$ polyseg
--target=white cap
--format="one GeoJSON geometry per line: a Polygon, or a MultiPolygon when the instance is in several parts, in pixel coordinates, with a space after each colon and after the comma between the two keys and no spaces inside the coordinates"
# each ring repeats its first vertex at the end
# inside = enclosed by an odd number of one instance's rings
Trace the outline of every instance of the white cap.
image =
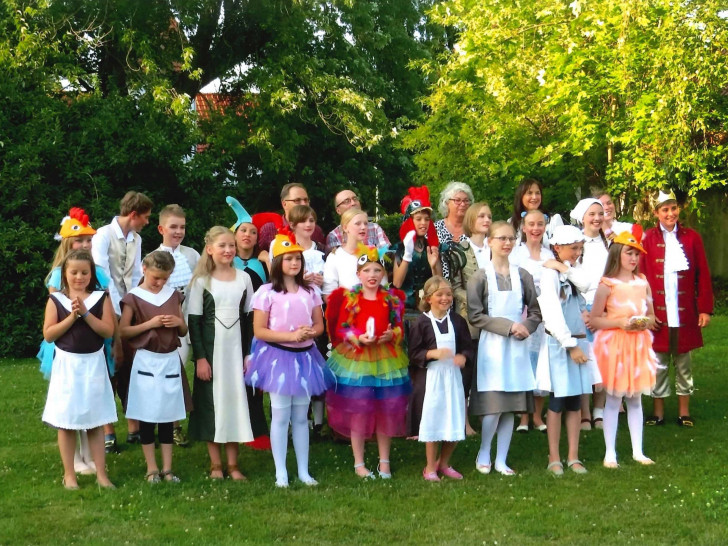
{"type": "Polygon", "coordinates": [[[570,218],[575,221],[579,224],[584,224],[583,219],[589,207],[595,204],[599,204],[603,209],[603,205],[598,199],[592,198],[587,198],[580,200],[574,208],[570,213],[570,218]]]}
{"type": "Polygon", "coordinates": [[[577,227],[570,225],[563,225],[555,228],[549,242],[553,245],[566,245],[585,241],[585,238],[582,232],[577,227]]]}

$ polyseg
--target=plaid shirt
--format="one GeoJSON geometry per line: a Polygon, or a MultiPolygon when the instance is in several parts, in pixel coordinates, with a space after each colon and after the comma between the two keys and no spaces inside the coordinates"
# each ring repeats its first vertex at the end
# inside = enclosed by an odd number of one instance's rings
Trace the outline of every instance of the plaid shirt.
{"type": "MultiPolygon", "coordinates": [[[[390,246],[390,241],[382,229],[377,223],[369,222],[368,224],[367,235],[368,245],[377,247],[390,246]]],[[[326,254],[330,253],[335,248],[343,245],[345,241],[345,236],[340,225],[329,233],[326,239],[326,254]]]]}

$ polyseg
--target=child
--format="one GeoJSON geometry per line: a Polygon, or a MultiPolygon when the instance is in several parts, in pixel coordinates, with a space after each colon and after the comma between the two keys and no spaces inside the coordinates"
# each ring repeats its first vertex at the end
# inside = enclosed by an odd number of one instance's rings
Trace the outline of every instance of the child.
{"type": "Polygon", "coordinates": [[[643,243],[648,254],[640,257],[640,267],[646,276],[653,293],[656,317],[654,346],[659,363],[655,388],[652,394],[654,407],[652,416],[647,419],[646,425],[664,425],[664,399],[670,395],[669,378],[669,364],[672,359],[675,370],[678,405],[678,426],[694,427],[694,419],[690,414],[689,403],[693,388],[690,351],[703,346],[701,329],[709,325],[713,311],[714,301],[709,268],[701,236],[695,231],[678,223],[680,208],[672,191],[668,194],[660,192],[655,209],[659,225],[646,231],[643,243]]]}
{"type": "MultiPolygon", "coordinates": [[[[171,204],[160,210],[158,230],[163,239],[159,249],[170,253],[174,260],[174,268],[167,282],[168,286],[180,292],[183,296],[182,308],[184,319],[187,315],[187,302],[188,288],[192,275],[200,256],[198,252],[190,247],[181,244],[184,239],[186,230],[186,216],[184,210],[178,204],[171,204]]],[[[178,349],[182,366],[182,380],[185,403],[187,411],[191,411],[191,399],[189,386],[184,369],[188,359],[190,346],[189,337],[186,335],[181,337],[178,349]]],[[[179,422],[175,422],[173,431],[174,443],[182,448],[189,445],[179,422]]]]}
{"type": "MultiPolygon", "coordinates": [[[[102,268],[110,279],[109,294],[117,319],[121,316],[120,302],[122,297],[139,284],[141,277],[141,252],[142,240],[138,232],[148,224],[153,203],[145,194],[129,190],[120,202],[120,215],[115,217],[111,223],[98,229],[92,240],[92,254],[97,265],[102,268]]],[[[128,387],[133,357],[131,349],[124,350],[121,340],[117,339],[114,344],[114,359],[116,363],[115,386],[125,411],[128,395],[128,387]]],[[[105,446],[107,453],[119,453],[114,428],[106,428],[105,446]]],[[[139,443],[138,423],[132,419],[128,421],[127,443],[139,443]]]]}
{"type": "Polygon", "coordinates": [[[420,442],[426,442],[427,464],[422,474],[426,481],[440,482],[439,473],[453,479],[463,479],[462,475],[450,466],[449,461],[457,442],[465,438],[466,406],[461,371],[466,365],[472,366],[473,348],[467,322],[460,316],[450,311],[453,301],[453,294],[449,282],[441,276],[435,276],[427,280],[424,287],[424,295],[419,307],[424,312],[410,328],[409,357],[411,366],[419,366],[426,369],[426,385],[418,438],[420,442]],[[438,458],[438,442],[440,446],[440,453],[438,458]]]}
{"type": "Polygon", "coordinates": [[[194,408],[190,416],[188,432],[191,438],[207,442],[208,452],[211,461],[210,479],[223,479],[220,444],[225,444],[228,475],[235,481],[246,480],[237,465],[238,443],[253,441],[243,374],[243,355],[247,354],[250,342],[252,287],[250,276],[232,265],[235,254],[235,239],[229,228],[214,226],[205,235],[205,250],[200,259],[191,282],[189,308],[189,327],[195,362],[195,375],[193,391],[194,408]]]}
{"type": "Polygon", "coordinates": [[[309,439],[307,413],[311,396],[323,393],[332,382],[333,378],[313,340],[324,331],[321,295],[304,279],[302,249],[288,234],[278,234],[272,244],[271,283],[262,286],[256,293],[253,301],[254,315],[254,338],[245,378],[247,384],[271,393],[271,444],[276,470],[276,486],[286,488],[289,484],[286,463],[289,421],[292,426],[292,437],[298,465],[298,478],[306,485],[315,486],[318,482],[310,476],[308,469],[309,439]]]}
{"type": "MultiPolygon", "coordinates": [[[[55,254],[51,269],[45,281],[50,294],[61,290],[61,265],[70,251],[75,250],[91,250],[92,237],[97,231],[90,225],[88,216],[82,208],[73,207],[69,211],[69,215],[63,218],[60,231],[56,236],[61,241],[55,254]]],[[[74,457],[74,467],[76,472],[82,474],[95,474],[96,471],[89,448],[86,430],[79,433],[79,439],[74,457]]],[[[40,370],[46,379],[50,378],[55,348],[55,344],[43,340],[37,357],[41,363],[40,370]]],[[[113,360],[111,356],[111,338],[105,340],[105,354],[110,376],[114,374],[113,360]]],[[[99,287],[103,290],[108,289],[109,281],[102,269],[96,265],[95,269],[99,287]]]]}
{"type": "MultiPolygon", "coordinates": [[[[542,339],[537,371],[537,388],[550,393],[547,417],[547,431],[549,447],[549,462],[546,470],[557,476],[563,475],[564,469],[560,456],[561,415],[565,410],[568,446],[567,466],[576,474],[585,474],[587,470],[579,458],[581,395],[592,391],[593,377],[587,365],[589,349],[586,339],[586,327],[582,316],[586,309],[584,298],[566,275],[555,268],[544,267],[540,275],[540,294],[538,299],[546,331],[542,339]]],[[[573,226],[560,226],[555,228],[551,243],[556,260],[561,263],[576,263],[582,252],[584,237],[580,230],[573,226]]]]}
{"type": "MultiPolygon", "coordinates": [[[[587,307],[587,311],[591,311],[597,287],[603,274],[606,261],[609,244],[602,228],[604,219],[604,211],[602,203],[596,198],[586,198],[579,201],[570,214],[571,219],[581,228],[584,235],[584,241],[583,256],[578,268],[589,287],[583,292],[587,307]]],[[[582,409],[581,430],[589,430],[602,427],[604,400],[604,395],[602,391],[594,393],[593,398],[594,412],[590,412],[589,395],[582,396],[582,409]]],[[[590,323],[587,316],[586,324],[587,328],[587,339],[590,343],[594,342],[590,323]]]]}
{"type": "Polygon", "coordinates": [[[114,488],[106,473],[102,426],[117,421],[116,409],[103,351],[103,340],[113,334],[114,328],[113,308],[105,292],[99,289],[93,259],[88,251],[74,250],[67,255],[61,266],[61,290],[51,294],[46,307],[43,331],[45,341],[56,344],[47,400],[42,418],[44,422],[58,429],[58,443],[64,469],[63,485],[68,489],[79,489],[73,465],[77,430],[87,430],[90,449],[95,465],[98,484],[104,488],[114,488]]]}
{"type": "Polygon", "coordinates": [[[182,315],[182,294],[167,284],[175,265],[175,261],[170,252],[159,250],[148,254],[143,261],[143,282],[128,292],[122,299],[122,315],[119,328],[121,339],[129,339],[129,344],[135,351],[130,382],[127,409],[127,418],[139,420],[142,447],[147,465],[146,479],[151,483],[157,483],[162,480],[173,482],[181,481],[172,471],[173,422],[185,418],[185,409],[181,375],[183,371],[178,351],[181,337],[187,335],[187,328],[182,315]],[[155,425],[157,425],[162,455],[162,472],[158,468],[155,455],[155,425]]]}
{"type": "MultiPolygon", "coordinates": [[[[233,267],[247,273],[250,277],[253,290],[257,291],[262,285],[268,282],[268,251],[260,252],[258,245],[258,229],[250,215],[238,200],[230,196],[225,199],[237,215],[237,221],[230,229],[234,233],[236,244],[236,255],[233,261],[233,267]]],[[[246,394],[252,431],[255,439],[246,445],[257,450],[271,450],[268,424],[264,409],[263,391],[246,385],[246,394]]]]}
{"type": "Polygon", "coordinates": [[[407,358],[402,349],[402,322],[404,295],[400,290],[380,286],[385,273],[377,248],[361,245],[357,252],[357,273],[360,283],[351,290],[339,288],[330,295],[326,312],[327,326],[333,349],[328,364],[337,379],[337,387],[327,392],[326,401],[330,427],[338,434],[351,438],[355,472],[360,478],[373,479],[375,475],[365,466],[364,455],[365,440],[376,434],[379,453],[378,474],[383,479],[391,478],[390,459],[391,436],[404,436],[408,394],[411,389],[407,369],[407,358]]]}
{"type": "Polygon", "coordinates": [[[604,466],[610,468],[618,468],[615,446],[619,412],[623,396],[627,407],[627,416],[632,445],[633,459],[643,465],[655,464],[652,460],[644,455],[642,447],[643,418],[641,402],[641,395],[650,393],[655,384],[656,358],[652,346],[652,335],[648,330],[655,322],[650,287],[643,275],[639,275],[638,268],[639,254],[646,252],[631,232],[622,232],[615,237],[610,248],[604,275],[598,287],[591,313],[591,323],[596,331],[593,348],[606,393],[603,428],[606,447],[604,466]]]}
{"type": "Polygon", "coordinates": [[[469,406],[471,414],[483,416],[481,445],[476,462],[477,471],[487,475],[491,470],[491,442],[497,431],[498,437],[495,471],[511,477],[516,472],[507,466],[506,461],[513,430],[514,413],[533,412],[533,391],[536,387],[534,375],[530,364],[528,338],[536,329],[542,318],[532,277],[528,272],[509,263],[508,259],[516,240],[514,229],[507,222],[495,222],[491,227],[488,243],[491,250],[491,262],[472,276],[467,286],[467,301],[470,324],[481,329],[473,387],[469,406]],[[524,320],[523,315],[525,307],[528,311],[524,320]]]}

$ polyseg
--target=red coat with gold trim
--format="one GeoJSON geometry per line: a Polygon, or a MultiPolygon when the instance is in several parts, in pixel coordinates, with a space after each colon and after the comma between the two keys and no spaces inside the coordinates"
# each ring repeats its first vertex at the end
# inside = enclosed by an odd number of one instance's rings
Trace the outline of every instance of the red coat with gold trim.
{"type": "MultiPolygon", "coordinates": [[[[680,323],[677,352],[681,354],[703,346],[701,329],[698,325],[698,314],[703,313],[712,314],[714,301],[710,273],[702,240],[699,234],[694,230],[684,227],[677,223],[677,238],[684,250],[689,266],[688,270],[678,272],[678,309],[680,323]]],[[[669,333],[667,322],[664,281],[665,242],[661,228],[658,226],[647,230],[642,242],[647,254],[640,257],[640,271],[647,277],[652,293],[656,317],[665,324],[654,333],[653,349],[657,352],[669,352],[669,333]]]]}

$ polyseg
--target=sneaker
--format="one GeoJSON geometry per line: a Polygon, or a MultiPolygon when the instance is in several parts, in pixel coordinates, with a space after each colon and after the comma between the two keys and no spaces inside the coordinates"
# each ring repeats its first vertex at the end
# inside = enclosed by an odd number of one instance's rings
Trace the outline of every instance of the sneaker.
{"type": "Polygon", "coordinates": [[[120,453],[115,434],[106,434],[105,437],[105,453],[109,454],[113,453],[116,454],[120,453]]]}
{"type": "Polygon", "coordinates": [[[141,437],[139,431],[135,431],[137,432],[131,432],[127,434],[126,443],[129,444],[141,444],[141,437]]]}
{"type": "Polygon", "coordinates": [[[173,438],[174,444],[180,447],[188,447],[189,443],[187,438],[185,435],[181,426],[179,426],[174,428],[173,433],[173,438]]]}

